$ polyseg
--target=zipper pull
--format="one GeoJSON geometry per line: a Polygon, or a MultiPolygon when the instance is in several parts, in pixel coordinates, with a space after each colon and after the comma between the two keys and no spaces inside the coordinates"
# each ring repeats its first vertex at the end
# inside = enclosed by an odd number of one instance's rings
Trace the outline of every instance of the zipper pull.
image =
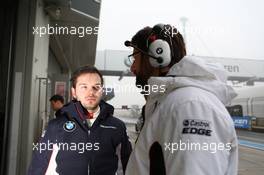
{"type": "Polygon", "coordinates": [[[90,136],[90,128],[88,131],[88,136],[90,136]]]}

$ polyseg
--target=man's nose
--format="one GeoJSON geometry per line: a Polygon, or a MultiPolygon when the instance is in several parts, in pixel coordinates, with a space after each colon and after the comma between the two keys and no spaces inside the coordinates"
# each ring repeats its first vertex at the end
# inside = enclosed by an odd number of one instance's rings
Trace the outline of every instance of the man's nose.
{"type": "Polygon", "coordinates": [[[87,90],[87,94],[90,96],[94,95],[95,94],[95,90],[92,88],[88,88],[87,90]]]}

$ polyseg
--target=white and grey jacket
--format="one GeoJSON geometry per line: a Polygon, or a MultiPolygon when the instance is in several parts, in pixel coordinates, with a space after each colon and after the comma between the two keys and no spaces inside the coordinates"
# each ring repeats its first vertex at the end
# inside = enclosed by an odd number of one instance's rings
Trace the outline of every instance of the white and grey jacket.
{"type": "Polygon", "coordinates": [[[152,92],[147,101],[145,114],[146,120],[137,142],[131,155],[127,166],[126,175],[147,175],[151,174],[182,175],[236,175],[238,163],[238,151],[237,138],[232,119],[225,107],[236,94],[232,88],[226,84],[227,77],[224,68],[219,64],[210,63],[196,57],[186,56],[178,63],[171,68],[166,77],[151,77],[149,80],[149,85],[156,85],[165,87],[164,91],[152,92]]]}

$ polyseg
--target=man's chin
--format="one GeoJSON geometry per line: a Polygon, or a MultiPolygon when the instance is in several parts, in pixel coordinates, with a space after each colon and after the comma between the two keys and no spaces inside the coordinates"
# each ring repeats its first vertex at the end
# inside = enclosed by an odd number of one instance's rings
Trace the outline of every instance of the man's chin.
{"type": "Polygon", "coordinates": [[[97,108],[99,104],[88,104],[84,106],[87,110],[92,111],[97,109],[95,108],[97,108]]]}

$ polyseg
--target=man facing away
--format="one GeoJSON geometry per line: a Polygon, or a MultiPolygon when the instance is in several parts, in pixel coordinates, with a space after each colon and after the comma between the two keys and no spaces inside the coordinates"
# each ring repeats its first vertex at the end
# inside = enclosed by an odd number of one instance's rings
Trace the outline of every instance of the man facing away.
{"type": "Polygon", "coordinates": [[[131,151],[131,145],[127,136],[125,124],[120,120],[112,116],[114,110],[112,106],[101,100],[102,94],[103,79],[101,74],[94,66],[84,66],[75,71],[72,76],[72,89],[71,87],[72,94],[75,99],[63,107],[60,114],[61,116],[53,120],[49,123],[45,134],[37,145],[35,143],[32,162],[29,171],[28,175],[39,175],[43,174],[52,175],[58,174],[65,175],[108,175],[123,174],[131,151]]]}
{"type": "Polygon", "coordinates": [[[61,108],[62,108],[64,104],[64,100],[63,96],[56,94],[52,96],[49,101],[50,101],[51,107],[55,112],[55,116],[60,116],[61,108]]]}
{"type": "Polygon", "coordinates": [[[133,47],[133,63],[130,70],[136,75],[136,85],[149,93],[145,109],[145,122],[134,149],[131,154],[127,167],[126,175],[165,175],[233,175],[237,174],[238,151],[237,138],[232,119],[224,106],[236,95],[231,87],[226,84],[226,74],[222,65],[207,62],[203,59],[191,56],[186,56],[185,44],[182,36],[173,26],[169,25],[158,24],[153,27],[146,27],[136,33],[133,37],[131,41],[126,41],[124,45],[133,47]]]}

